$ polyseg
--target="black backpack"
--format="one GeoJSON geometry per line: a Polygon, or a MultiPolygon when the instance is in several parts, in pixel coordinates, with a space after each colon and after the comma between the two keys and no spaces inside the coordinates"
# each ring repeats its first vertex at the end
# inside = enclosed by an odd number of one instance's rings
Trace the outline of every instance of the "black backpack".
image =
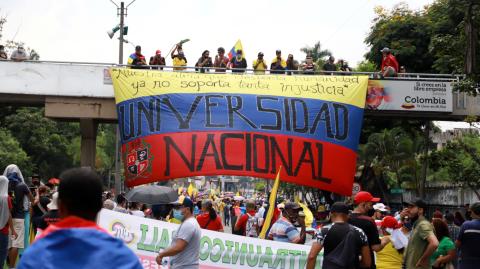
{"type": "MultiPolygon", "coordinates": [[[[355,245],[356,237],[355,228],[349,225],[349,231],[344,238],[329,254],[324,257],[323,262],[322,269],[354,269],[357,261],[358,253],[356,249],[356,243],[355,245]]],[[[325,239],[328,238],[328,232],[325,239]]]]}

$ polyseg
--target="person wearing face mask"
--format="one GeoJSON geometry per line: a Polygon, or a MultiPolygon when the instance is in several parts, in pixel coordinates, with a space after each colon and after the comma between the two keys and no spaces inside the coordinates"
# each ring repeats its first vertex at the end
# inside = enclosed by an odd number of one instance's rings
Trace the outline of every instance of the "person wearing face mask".
{"type": "Polygon", "coordinates": [[[159,253],[155,261],[161,266],[163,258],[170,257],[170,268],[173,269],[181,268],[186,269],[199,269],[199,256],[200,248],[201,230],[199,225],[193,214],[193,209],[194,205],[190,198],[186,197],[181,204],[177,205],[173,212],[174,217],[180,219],[182,222],[175,235],[170,246],[159,253]]]}
{"type": "Polygon", "coordinates": [[[365,191],[361,191],[355,195],[354,200],[355,207],[353,211],[350,216],[349,223],[363,230],[367,236],[370,249],[370,254],[372,262],[371,266],[368,268],[374,269],[376,268],[374,256],[374,251],[378,252],[382,250],[388,242],[387,243],[387,239],[380,239],[378,231],[374,221],[373,221],[372,217],[375,211],[373,208],[373,203],[379,202],[380,198],[373,197],[370,193],[365,191]]]}
{"type": "Polygon", "coordinates": [[[242,50],[237,50],[236,53],[235,57],[234,57],[230,60],[229,67],[230,68],[232,69],[232,73],[245,73],[245,69],[247,68],[247,62],[245,58],[244,59],[242,50]]]}
{"type": "Polygon", "coordinates": [[[424,269],[431,268],[430,261],[431,256],[438,247],[439,243],[434,233],[434,229],[432,225],[424,216],[427,206],[426,202],[420,199],[418,199],[404,203],[407,209],[407,213],[411,223],[413,224],[413,227],[405,253],[404,262],[405,267],[409,269],[424,269]]]}
{"type": "Polygon", "coordinates": [[[282,215],[272,226],[268,235],[268,239],[276,241],[291,243],[300,244],[304,244],[306,238],[305,215],[300,216],[298,212],[303,210],[297,203],[291,202],[285,203],[285,207],[282,214],[282,215]],[[301,228],[300,233],[294,225],[297,221],[301,228]]]}

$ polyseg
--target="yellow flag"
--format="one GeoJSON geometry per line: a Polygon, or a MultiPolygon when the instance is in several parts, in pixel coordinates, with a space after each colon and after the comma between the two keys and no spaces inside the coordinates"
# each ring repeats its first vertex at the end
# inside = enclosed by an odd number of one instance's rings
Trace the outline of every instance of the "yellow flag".
{"type": "Polygon", "coordinates": [[[194,193],[194,188],[192,183],[191,182],[187,190],[187,193],[191,198],[194,193]]]}
{"type": "Polygon", "coordinates": [[[282,168],[280,165],[277,175],[272,189],[270,193],[269,202],[269,207],[262,229],[258,238],[265,239],[267,231],[268,231],[270,227],[271,221],[273,217],[275,206],[276,198],[279,186],[280,180],[280,176],[281,168],[282,168]]]}
{"type": "Polygon", "coordinates": [[[306,204],[301,203],[297,203],[302,207],[304,214],[305,212],[305,223],[306,227],[311,227],[314,218],[313,214],[306,204]]]}

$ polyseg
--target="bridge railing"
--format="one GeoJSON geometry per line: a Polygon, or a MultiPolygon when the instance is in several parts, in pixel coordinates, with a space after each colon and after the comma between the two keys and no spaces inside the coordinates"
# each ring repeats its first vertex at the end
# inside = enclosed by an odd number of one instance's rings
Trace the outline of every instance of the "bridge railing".
{"type": "Polygon", "coordinates": [[[181,67],[177,67],[166,65],[151,65],[135,66],[124,64],[123,65],[112,63],[86,62],[46,61],[24,61],[26,62],[40,64],[45,63],[59,65],[81,65],[103,67],[123,67],[135,69],[183,72],[187,72],[227,74],[244,74],[261,75],[265,74],[274,75],[343,75],[367,75],[370,79],[393,80],[421,80],[458,81],[466,76],[462,74],[445,74],[423,73],[400,73],[395,77],[382,77],[379,72],[358,72],[354,71],[350,72],[342,71],[320,71],[306,72],[302,70],[273,70],[267,69],[264,71],[256,71],[250,68],[226,68],[204,67],[187,66],[181,67]],[[182,68],[184,70],[178,70],[178,68],[182,68]],[[221,72],[217,72],[220,68],[221,72]]]}

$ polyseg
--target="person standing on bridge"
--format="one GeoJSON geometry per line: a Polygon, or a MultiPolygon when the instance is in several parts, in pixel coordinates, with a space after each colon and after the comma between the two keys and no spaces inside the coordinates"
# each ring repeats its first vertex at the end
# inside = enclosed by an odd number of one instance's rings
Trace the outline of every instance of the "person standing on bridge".
{"type": "Polygon", "coordinates": [[[166,58],[162,57],[161,52],[160,50],[156,50],[155,56],[153,56],[150,58],[149,65],[161,66],[156,68],[163,71],[163,66],[167,65],[166,64],[165,59],[166,58]]]}
{"type": "Polygon", "coordinates": [[[17,49],[18,50],[13,51],[10,58],[12,61],[16,61],[18,62],[28,60],[29,58],[23,46],[21,45],[19,45],[17,49]]]}
{"type": "Polygon", "coordinates": [[[140,69],[147,64],[144,56],[141,53],[141,46],[137,45],[135,48],[135,52],[130,55],[128,59],[127,64],[132,67],[130,68],[140,69]]]}
{"type": "Polygon", "coordinates": [[[181,44],[177,44],[175,48],[171,53],[172,61],[173,61],[174,71],[181,71],[186,69],[185,67],[187,64],[187,60],[184,54],[184,52],[181,44]],[[177,54],[175,54],[175,51],[177,51],[177,54]]]}
{"type": "Polygon", "coordinates": [[[4,49],[4,46],[2,45],[0,45],[0,60],[8,60],[8,57],[4,49]]]}

